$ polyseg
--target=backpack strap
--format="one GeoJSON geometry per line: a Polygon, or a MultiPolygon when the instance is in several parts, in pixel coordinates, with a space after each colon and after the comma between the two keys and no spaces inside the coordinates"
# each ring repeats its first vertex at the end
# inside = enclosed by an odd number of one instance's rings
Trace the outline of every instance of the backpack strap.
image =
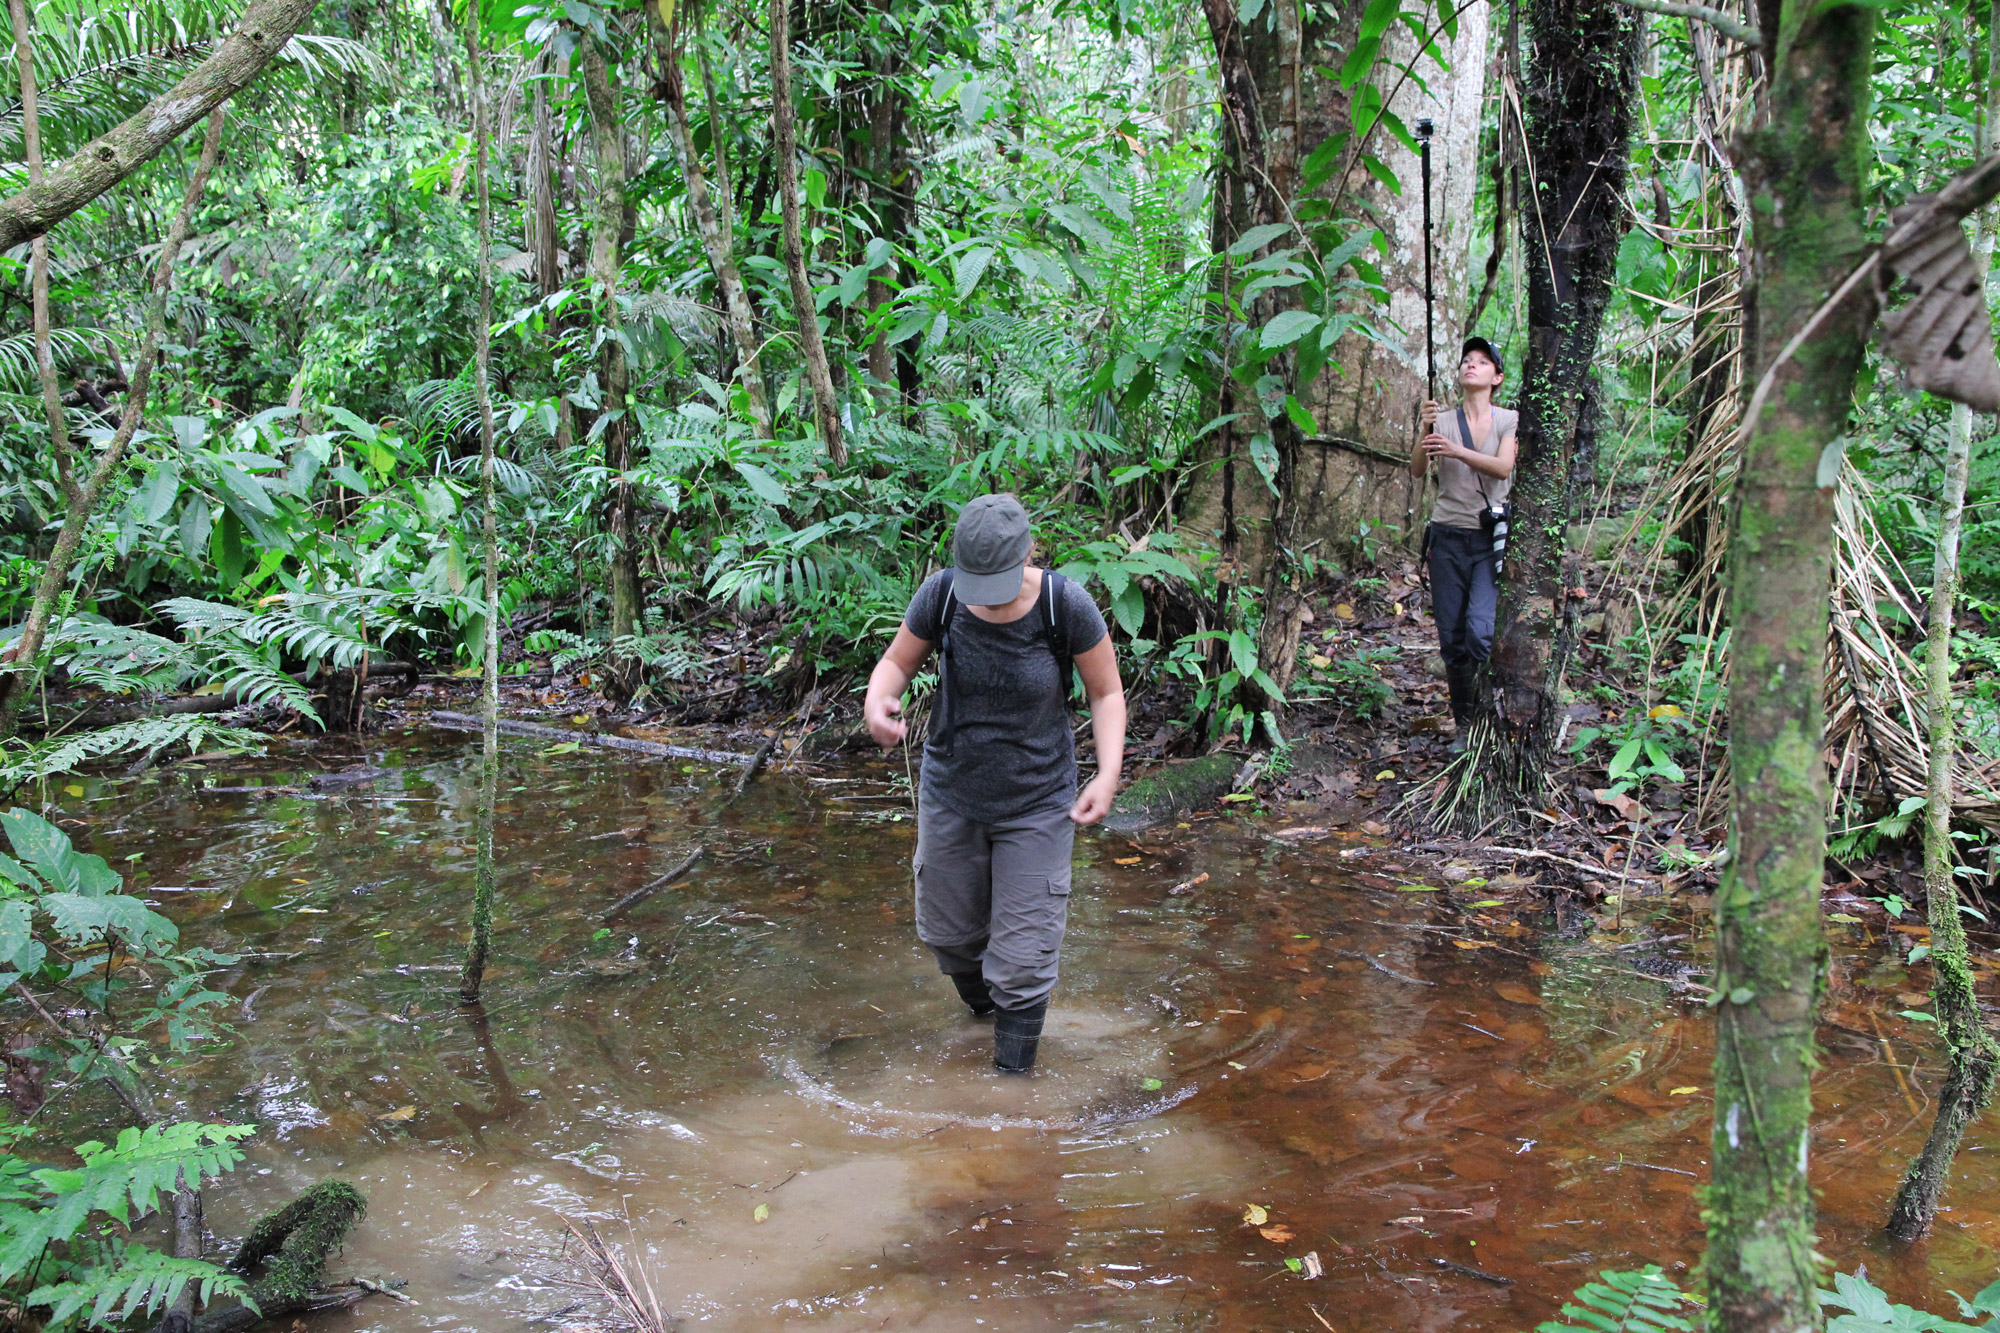
{"type": "Polygon", "coordinates": [[[1054,570],[1045,570],[1043,582],[1043,596],[1040,600],[1043,632],[1057,663],[1061,696],[1067,708],[1074,689],[1074,664],[1069,641],[1066,619],[1062,612],[1067,580],[1054,570]]]}
{"type": "Polygon", "coordinates": [[[955,751],[955,720],[952,715],[948,682],[951,675],[951,628],[959,606],[955,594],[955,568],[948,567],[942,571],[942,604],[937,645],[938,677],[931,732],[942,756],[950,757],[955,751]]]}

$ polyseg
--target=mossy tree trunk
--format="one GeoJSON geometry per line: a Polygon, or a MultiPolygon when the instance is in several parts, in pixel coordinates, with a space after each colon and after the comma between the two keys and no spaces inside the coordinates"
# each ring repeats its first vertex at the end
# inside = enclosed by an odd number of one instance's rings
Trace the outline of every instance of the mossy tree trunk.
{"type": "Polygon", "coordinates": [[[1813,1020],[1827,958],[1818,903],[1825,855],[1828,779],[1823,756],[1823,682],[1835,492],[1824,464],[1845,433],[1873,304],[1858,293],[1782,366],[1776,356],[1865,256],[1870,78],[1876,12],[1865,5],[1814,0],[1773,0],[1761,16],[1771,79],[1758,122],[1742,141],[1753,234],[1744,308],[1745,384],[1773,373],[1773,389],[1746,439],[1730,508],[1730,858],[1715,900],[1717,1025],[1706,1269],[1711,1326],[1732,1331],[1813,1329],[1820,1325],[1813,1251],[1815,1208],[1808,1177],[1813,1020]]]}
{"type": "MultiPolygon", "coordinates": [[[[1929,763],[1924,833],[1924,871],[1937,1018],[1949,1061],[1931,1133],[1905,1178],[1892,1205],[1887,1230],[1900,1239],[1913,1240],[1929,1230],[1964,1131],[1990,1099],[2000,1064],[2000,1046],[1986,1027],[1976,999],[1955,874],[1957,858],[1951,841],[1951,817],[1957,752],[1951,662],[1953,620],[1960,579],[1959,553],[1970,465],[1973,410],[1963,403],[1952,406],[1935,548],[1926,660],[1929,763]]],[[[1994,121],[2000,114],[2000,45],[1989,26],[1984,115],[1976,141],[1975,157],[1984,158],[1994,150],[1994,121]]],[[[1989,270],[1995,237],[1991,205],[1978,212],[1974,252],[1982,272],[1989,270]]],[[[2000,0],[1995,1],[1991,19],[2000,22],[2000,0]]]]}
{"type": "MultiPolygon", "coordinates": [[[[629,362],[618,295],[622,242],[626,223],[624,130],[603,42],[587,35],[579,48],[596,162],[595,203],[589,271],[598,309],[597,369],[601,407],[593,428],[601,433],[605,464],[614,476],[609,503],[610,640],[641,633],[641,593],[639,573],[637,504],[633,486],[622,477],[633,465],[629,362]]],[[[613,649],[604,689],[607,696],[622,703],[638,690],[640,666],[636,660],[613,649]]]]}
{"type": "Polygon", "coordinates": [[[497,729],[499,619],[495,455],[495,428],[490,389],[490,342],[493,275],[491,252],[492,223],[489,172],[490,125],[482,74],[478,10],[468,15],[466,42],[474,124],[479,300],[474,335],[474,390],[480,419],[484,618],[482,641],[482,751],[476,822],[475,888],[471,936],[460,982],[461,1002],[475,1005],[480,999],[484,968],[489,954],[493,900],[495,891],[494,830],[498,762],[497,729]]]}
{"type": "Polygon", "coordinates": [[[1567,535],[1581,477],[1574,461],[1594,378],[1592,370],[1627,216],[1623,198],[1634,112],[1638,105],[1639,15],[1616,0],[1535,0],[1526,7],[1530,50],[1524,95],[1530,172],[1517,188],[1527,280],[1527,343],[1518,400],[1517,459],[1509,497],[1513,506],[1488,673],[1480,691],[1471,755],[1449,804],[1452,825],[1471,833],[1506,812],[1544,807],[1546,774],[1560,716],[1559,687],[1574,642],[1567,535]]]}

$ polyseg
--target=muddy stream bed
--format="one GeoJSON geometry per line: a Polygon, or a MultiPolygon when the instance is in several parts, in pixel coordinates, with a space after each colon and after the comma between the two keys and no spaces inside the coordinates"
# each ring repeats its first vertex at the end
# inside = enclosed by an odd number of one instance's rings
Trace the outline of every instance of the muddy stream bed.
{"type": "MultiPolygon", "coordinates": [[[[1416,883],[1375,838],[1277,839],[1286,820],[1207,820],[1137,836],[1081,835],[1064,975],[1033,1080],[992,1074],[989,1026],[968,1019],[914,937],[901,765],[770,774],[726,808],[732,773],[503,737],[495,951],[483,1017],[459,1008],[454,990],[472,892],[477,737],[408,731],[280,760],[193,766],[53,793],[77,843],[123,867],[193,943],[245,955],[215,983],[233,997],[240,1036],[170,1089],[187,1115],[260,1124],[244,1167],[209,1192],[208,1222],[225,1239],[325,1174],[350,1178],[368,1198],[370,1214],[328,1272],[407,1279],[416,1307],[380,1301],[306,1322],[311,1331],[588,1327],[576,1293],[551,1281],[563,1217],[587,1220],[638,1256],[681,1327],[871,1329],[1525,1330],[1598,1269],[1657,1261],[1685,1282],[1701,1248],[1697,1201],[1709,1124],[1709,1025],[1698,988],[1708,947],[1684,907],[1630,904],[1624,935],[1559,928],[1537,889],[1416,883]],[[692,875],[604,929],[602,912],[701,843],[711,850],[692,875]],[[371,785],[321,793],[264,789],[361,761],[389,771],[371,785]],[[1325,1272],[1310,1282],[1284,1265],[1311,1252],[1325,1272]]],[[[1927,1128],[1937,1065],[1930,1030],[1897,1015],[1930,983],[1883,935],[1879,917],[1836,926],[1814,1149],[1824,1254],[1939,1310],[1995,1276],[2000,1163],[1991,1116],[1974,1128],[1935,1238],[1903,1249],[1876,1236],[1898,1173],[1927,1128]]]]}

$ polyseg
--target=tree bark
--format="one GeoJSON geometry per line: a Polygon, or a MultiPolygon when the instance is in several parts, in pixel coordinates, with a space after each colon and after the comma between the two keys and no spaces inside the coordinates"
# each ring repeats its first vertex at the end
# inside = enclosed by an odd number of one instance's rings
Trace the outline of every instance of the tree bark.
{"type": "MultiPolygon", "coordinates": [[[[723,298],[726,319],[742,370],[748,405],[758,440],[775,439],[750,300],[734,256],[735,236],[727,170],[718,175],[722,207],[720,214],[709,191],[700,157],[696,153],[688,124],[677,29],[668,29],[655,5],[645,11],[661,72],[655,95],[667,106],[669,130],[681,160],[697,230],[723,298]]],[[[711,115],[710,132],[718,147],[718,167],[722,164],[721,140],[722,128],[711,115]]]]}
{"type": "MultiPolygon", "coordinates": [[[[622,131],[605,50],[593,36],[582,43],[582,72],[588,102],[596,160],[596,203],[590,263],[592,282],[596,290],[599,324],[598,369],[605,464],[615,474],[610,501],[610,640],[641,633],[641,595],[638,569],[636,496],[624,474],[632,467],[629,365],[617,292],[625,211],[625,159],[622,131]]],[[[630,698],[640,685],[638,660],[613,650],[604,693],[619,703],[630,698]]]]}
{"type": "MultiPolygon", "coordinates": [[[[2000,1047],[1986,1026],[1976,998],[1955,873],[1957,858],[1950,835],[1957,747],[1951,656],[1955,604],[1960,582],[1960,546],[1969,474],[1973,415],[1969,405],[1952,406],[1935,550],[1926,657],[1926,701],[1929,761],[1924,833],[1924,871],[1937,1018],[1948,1057],[1947,1076],[1930,1135],[1906,1176],[1891,1207],[1887,1230],[1899,1239],[1913,1240],[1929,1231],[1965,1128],[1989,1102],[2000,1065],[2000,1047]]],[[[1993,152],[1996,117],[2000,117],[2000,43],[1989,25],[1984,115],[1975,140],[1975,161],[1993,152]]],[[[1989,272],[1995,237],[1991,205],[1978,211],[1973,250],[1982,274],[1989,272]]],[[[2000,0],[1995,0],[1990,17],[2000,21],[2000,0]]]]}
{"type": "MultiPolygon", "coordinates": [[[[217,159],[224,114],[219,104],[209,115],[203,147],[179,209],[160,248],[141,346],[130,380],[130,388],[119,426],[98,456],[86,479],[78,481],[73,471],[66,493],[66,518],[44,566],[19,637],[1,660],[16,668],[0,678],[0,737],[12,737],[37,674],[36,664],[84,532],[107,483],[116,474],[124,452],[143,417],[151,381],[166,332],[166,303],[174,262],[192,227],[193,214],[217,159]]],[[[25,31],[16,18],[16,32],[25,31]]]]}
{"type": "Polygon", "coordinates": [[[1519,192],[1528,278],[1527,345],[1518,407],[1517,460],[1509,496],[1512,507],[1492,649],[1464,766],[1449,800],[1450,823],[1469,835],[1509,812],[1543,808],[1547,770],[1560,714],[1558,695],[1573,643],[1573,605],[1568,596],[1568,531],[1578,492],[1577,440],[1626,217],[1623,198],[1637,89],[1640,25],[1637,15],[1617,0],[1533,0],[1527,10],[1530,50],[1524,99],[1531,178],[1519,192]]]}
{"type": "MultiPolygon", "coordinates": [[[[1872,301],[1858,291],[1775,376],[1773,390],[1747,439],[1731,503],[1729,656],[1731,823],[1729,862],[1716,896],[1716,1046],[1706,1269],[1711,1325],[1738,1333],[1816,1329],[1815,1207],[1808,1176],[1814,1011],[1826,969],[1819,896],[1824,861],[1829,779],[1823,757],[1823,679],[1835,490],[1820,485],[1822,459],[1846,432],[1855,381],[1873,316],[1872,301]]],[[[1755,201],[1744,313],[1745,385],[1753,385],[1867,251],[1866,210],[1874,10],[1862,4],[1772,0],[1765,25],[1772,74],[1759,124],[1745,136],[1746,197],[1755,201]]]]}
{"type": "Polygon", "coordinates": [[[307,20],[315,0],[252,0],[236,30],[180,83],[108,133],[90,142],[36,184],[0,202],[0,251],[6,251],[40,235],[151,160],[188,129],[253,81],[307,20]]]}
{"type": "Polygon", "coordinates": [[[818,428],[833,467],[845,466],[847,456],[831,370],[804,257],[800,208],[795,118],[790,85],[790,0],[771,0],[771,67],[773,106],[774,153],[777,163],[785,264],[818,428]]]}
{"type": "MultiPolygon", "coordinates": [[[[902,63],[902,53],[884,45],[880,67],[874,71],[875,88],[870,110],[870,161],[872,202],[880,235],[893,245],[901,243],[909,217],[909,195],[901,182],[907,182],[910,163],[902,150],[905,96],[895,80],[902,63]]],[[[886,408],[897,400],[898,390],[894,348],[889,341],[890,328],[884,323],[883,311],[891,302],[899,267],[893,253],[870,277],[867,292],[868,309],[876,333],[868,348],[867,371],[878,404],[886,408]]],[[[886,14],[894,0],[875,0],[876,7],[886,14]]]]}
{"type": "Polygon", "coordinates": [[[474,126],[479,300],[474,335],[474,390],[480,419],[484,621],[482,639],[482,753],[476,823],[475,885],[471,937],[460,980],[460,1002],[471,1006],[480,1000],[484,969],[490,951],[492,914],[495,889],[494,829],[498,763],[498,663],[499,619],[495,461],[495,427],[490,388],[493,274],[491,251],[492,224],[489,173],[490,129],[479,43],[480,12],[475,9],[468,17],[465,35],[474,126]]]}

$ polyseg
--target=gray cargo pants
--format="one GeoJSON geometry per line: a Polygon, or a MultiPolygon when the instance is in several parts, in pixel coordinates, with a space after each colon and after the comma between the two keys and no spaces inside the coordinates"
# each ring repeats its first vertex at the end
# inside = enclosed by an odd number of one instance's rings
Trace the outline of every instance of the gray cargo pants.
{"type": "Polygon", "coordinates": [[[920,802],[915,870],[917,932],[947,975],[982,972],[995,1003],[1004,1009],[1020,1009],[1045,1000],[1055,986],[1071,888],[1071,855],[1075,829],[1066,804],[997,823],[979,824],[934,801],[920,802]]]}

